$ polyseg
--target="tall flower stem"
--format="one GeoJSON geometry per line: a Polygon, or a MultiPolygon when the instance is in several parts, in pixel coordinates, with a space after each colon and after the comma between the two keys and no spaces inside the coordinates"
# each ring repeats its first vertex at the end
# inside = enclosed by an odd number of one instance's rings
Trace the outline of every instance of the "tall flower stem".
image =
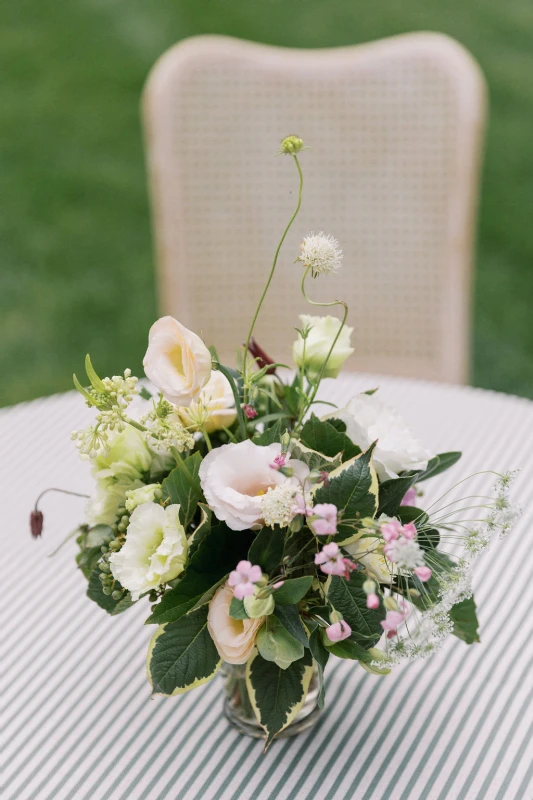
{"type": "Polygon", "coordinates": [[[329,360],[333,352],[347,319],[348,313],[348,306],[343,300],[336,300],[328,302],[323,302],[313,301],[307,294],[305,286],[305,281],[312,266],[308,266],[303,275],[301,283],[301,289],[304,299],[311,305],[319,307],[324,307],[343,306],[343,317],[339,328],[321,368],[307,401],[300,415],[296,428],[296,432],[301,425],[303,418],[314,401],[329,360]]]}
{"type": "Polygon", "coordinates": [[[234,399],[239,426],[240,433],[242,442],[243,441],[248,438],[248,434],[247,427],[237,385],[233,376],[227,368],[217,362],[214,367],[224,375],[228,381],[230,385],[234,399]]]}
{"type": "Polygon", "coordinates": [[[299,177],[299,186],[297,206],[284,231],[275,252],[273,263],[265,286],[254,315],[248,335],[245,347],[243,363],[243,373],[245,380],[245,398],[246,396],[246,367],[249,348],[255,325],[275,272],[280,251],[286,237],[301,207],[303,184],[303,175],[297,155],[292,156],[296,165],[299,177]]]}

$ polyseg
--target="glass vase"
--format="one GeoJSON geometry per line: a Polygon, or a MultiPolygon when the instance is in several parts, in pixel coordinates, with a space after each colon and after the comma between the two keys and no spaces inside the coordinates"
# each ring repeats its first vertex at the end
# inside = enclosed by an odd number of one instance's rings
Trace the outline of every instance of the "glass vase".
{"type": "MultiPolygon", "coordinates": [[[[266,738],[265,732],[257,720],[250,701],[245,679],[245,665],[235,665],[224,663],[221,669],[221,674],[224,681],[224,714],[231,725],[241,734],[260,739],[266,738]]],[[[316,669],[312,676],[306,698],[302,707],[294,719],[275,739],[279,739],[295,736],[311,727],[315,724],[322,712],[318,705],[319,682],[316,669]]]]}

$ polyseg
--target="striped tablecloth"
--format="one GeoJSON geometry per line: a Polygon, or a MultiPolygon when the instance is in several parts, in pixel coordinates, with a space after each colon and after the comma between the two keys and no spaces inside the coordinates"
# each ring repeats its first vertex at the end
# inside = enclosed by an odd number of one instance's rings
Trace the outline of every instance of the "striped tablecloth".
{"type": "MultiPolygon", "coordinates": [[[[148,609],[141,603],[118,618],[110,618],[85,597],[85,581],[74,565],[75,544],[67,543],[55,558],[46,557],[82,517],[83,501],[51,495],[44,500],[45,528],[42,541],[31,541],[27,516],[38,492],[51,485],[85,492],[91,487],[87,465],[80,461],[69,439],[70,430],[85,425],[89,413],[75,393],[57,396],[3,410],[0,414],[2,520],[2,757],[5,800],[40,798],[92,800],[134,800],[165,798],[298,798],[390,800],[507,800],[533,798],[533,657],[532,628],[533,586],[532,508],[527,504],[533,483],[533,404],[526,400],[472,389],[360,375],[326,382],[328,397],[340,404],[358,390],[381,385],[381,395],[400,410],[423,440],[436,451],[464,449],[464,460],[429,487],[428,501],[462,476],[482,469],[522,467],[513,494],[526,510],[516,530],[479,560],[475,592],[480,603],[481,644],[469,647],[455,639],[429,661],[401,667],[385,679],[369,675],[351,662],[330,662],[327,684],[327,712],[314,729],[298,738],[275,742],[265,757],[260,742],[237,735],[221,715],[221,679],[179,698],[151,698],[144,671],[146,647],[153,628],[143,625],[148,609]]],[[[475,479],[475,490],[489,487],[486,475],[475,479]]]]}

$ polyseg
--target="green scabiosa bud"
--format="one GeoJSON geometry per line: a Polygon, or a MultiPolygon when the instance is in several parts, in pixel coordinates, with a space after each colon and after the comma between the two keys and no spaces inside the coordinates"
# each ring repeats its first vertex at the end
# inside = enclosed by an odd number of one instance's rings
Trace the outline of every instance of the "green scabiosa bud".
{"type": "Polygon", "coordinates": [[[281,153],[292,155],[295,155],[300,152],[304,148],[304,144],[302,139],[295,135],[291,135],[282,140],[281,145],[281,153]]]}

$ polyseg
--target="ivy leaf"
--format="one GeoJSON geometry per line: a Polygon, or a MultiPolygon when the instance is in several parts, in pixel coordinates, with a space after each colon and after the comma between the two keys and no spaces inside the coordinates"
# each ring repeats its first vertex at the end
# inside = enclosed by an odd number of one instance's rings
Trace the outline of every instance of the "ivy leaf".
{"type": "MultiPolygon", "coordinates": [[[[100,568],[95,568],[90,574],[87,592],[87,596],[108,613],[113,616],[117,615],[131,607],[134,603],[129,592],[125,593],[120,600],[115,600],[109,595],[104,594],[102,584],[99,578],[100,568]]],[[[118,590],[123,588],[117,581],[114,589],[118,590]]]]}
{"type": "Polygon", "coordinates": [[[281,441],[282,431],[282,425],[281,420],[277,420],[277,422],[272,426],[265,429],[262,434],[259,435],[253,439],[253,443],[260,446],[267,446],[274,443],[278,443],[281,441]]]}
{"type": "Polygon", "coordinates": [[[246,557],[251,537],[250,531],[232,531],[223,522],[219,522],[206,533],[188,564],[183,577],[176,586],[165,594],[148,619],[147,624],[160,624],[174,622],[187,612],[234,568],[237,563],[246,557]]]}
{"type": "Polygon", "coordinates": [[[222,662],[207,628],[208,609],[206,605],[198,609],[190,612],[171,624],[160,626],[150,643],[147,660],[148,676],[155,694],[170,695],[181,694],[205,683],[212,679],[218,670],[222,662]]]}
{"type": "Polygon", "coordinates": [[[273,595],[277,606],[282,605],[288,605],[297,604],[305,596],[313,581],[313,576],[304,576],[285,580],[283,586],[276,590],[273,595]]]}
{"type": "Polygon", "coordinates": [[[272,529],[265,526],[259,531],[250,547],[248,554],[248,559],[252,564],[261,566],[262,570],[267,573],[271,572],[278,566],[282,559],[283,555],[285,539],[284,531],[277,525],[272,529]]]}
{"type": "Polygon", "coordinates": [[[176,466],[162,483],[162,496],[164,501],[168,501],[172,504],[180,504],[179,517],[185,529],[193,517],[202,493],[200,482],[198,474],[202,459],[200,453],[196,452],[184,460],[182,467],[176,466]],[[183,467],[189,472],[190,480],[183,474],[183,467]]]}
{"type": "Polygon", "coordinates": [[[349,581],[334,575],[327,583],[327,591],[328,599],[332,606],[343,615],[343,617],[352,629],[352,640],[365,649],[373,647],[384,633],[380,623],[385,617],[385,608],[380,596],[380,606],[376,609],[367,609],[366,604],[366,594],[363,589],[363,584],[367,577],[361,572],[353,572],[349,581]]]}
{"type": "Polygon", "coordinates": [[[324,646],[320,637],[320,632],[318,626],[311,634],[309,638],[309,645],[313,658],[316,663],[319,681],[319,692],[317,702],[320,708],[324,708],[325,694],[324,672],[329,658],[329,652],[324,646]]]}
{"type": "Polygon", "coordinates": [[[342,466],[330,473],[328,485],[321,485],[314,494],[314,503],[332,503],[343,512],[338,525],[338,532],[335,538],[335,542],[347,544],[356,537],[360,526],[360,519],[367,517],[374,517],[378,507],[378,480],[372,461],[373,445],[368,450],[346,462],[342,466]]]}
{"type": "Polygon", "coordinates": [[[411,475],[385,481],[379,485],[379,505],[377,515],[385,514],[392,517],[397,516],[401,506],[401,503],[406,493],[417,481],[418,472],[411,475]]]}
{"type": "Polygon", "coordinates": [[[342,453],[342,461],[347,461],[361,453],[361,449],[351,441],[347,435],[339,430],[329,421],[323,421],[313,414],[310,418],[304,425],[301,432],[300,437],[301,442],[306,446],[327,456],[334,457],[342,453]]]}
{"type": "Polygon", "coordinates": [[[292,722],[301,708],[305,700],[313,672],[313,662],[310,650],[305,650],[303,658],[292,663],[287,669],[283,670],[273,662],[265,660],[257,651],[246,663],[246,683],[251,703],[257,719],[267,734],[265,750],[270,745],[274,737],[292,722]]]}
{"type": "Polygon", "coordinates": [[[201,511],[201,516],[200,521],[188,540],[188,554],[190,560],[198,548],[201,542],[209,532],[211,528],[211,523],[212,513],[208,506],[202,503],[199,503],[199,507],[201,511]]]}
{"type": "Polygon", "coordinates": [[[476,611],[476,605],[474,599],[471,597],[453,606],[450,611],[450,617],[454,624],[453,634],[464,641],[468,644],[480,641],[478,630],[478,623],[476,611]]]}
{"type": "Polygon", "coordinates": [[[304,647],[297,639],[293,637],[276,616],[271,615],[266,618],[265,622],[261,627],[256,637],[256,644],[260,654],[264,660],[273,662],[285,671],[293,662],[302,658],[304,654],[304,647]]]}
{"type": "Polygon", "coordinates": [[[309,646],[308,638],[300,618],[298,610],[296,605],[280,606],[275,608],[274,613],[286,630],[298,641],[305,647],[309,646]]]}
{"type": "Polygon", "coordinates": [[[307,447],[301,441],[293,440],[291,447],[291,457],[304,462],[309,467],[310,471],[315,470],[329,472],[339,467],[342,462],[342,454],[340,451],[335,457],[328,457],[317,451],[307,447]]]}

